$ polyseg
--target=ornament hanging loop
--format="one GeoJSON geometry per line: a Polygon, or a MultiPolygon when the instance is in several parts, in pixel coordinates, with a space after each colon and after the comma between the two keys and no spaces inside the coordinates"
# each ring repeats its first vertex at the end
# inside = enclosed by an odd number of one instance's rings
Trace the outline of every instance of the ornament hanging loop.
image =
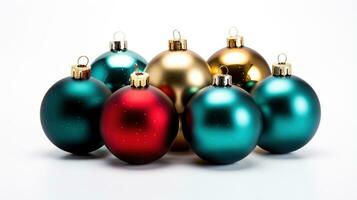
{"type": "Polygon", "coordinates": [[[232,26],[231,28],[230,26],[228,33],[229,37],[232,37],[237,38],[239,33],[238,28],[236,26],[232,26]]]}
{"type": "Polygon", "coordinates": [[[113,41],[125,41],[126,40],[126,36],[124,32],[122,31],[117,31],[113,33],[113,41]]]}
{"type": "Polygon", "coordinates": [[[218,68],[220,69],[220,73],[224,75],[228,75],[229,73],[229,69],[226,65],[222,65],[218,68]],[[225,70],[225,72],[224,74],[222,68],[226,69],[225,70]]]}
{"type": "Polygon", "coordinates": [[[126,36],[124,32],[122,31],[117,31],[113,33],[113,39],[110,43],[110,50],[115,52],[118,51],[125,50],[127,49],[127,45],[126,36]]]}
{"type": "Polygon", "coordinates": [[[237,27],[236,26],[232,26],[228,31],[227,46],[229,48],[233,48],[242,47],[244,44],[243,36],[239,35],[239,32],[237,27]]]}
{"type": "Polygon", "coordinates": [[[87,56],[83,55],[79,57],[78,57],[77,61],[77,65],[79,66],[83,66],[84,67],[88,65],[89,63],[89,58],[87,56]],[[81,59],[85,59],[86,60],[85,64],[80,64],[81,59]]]}
{"type": "Polygon", "coordinates": [[[278,55],[278,63],[281,64],[286,64],[287,60],[287,55],[284,53],[282,53],[278,55]]]}
{"type": "Polygon", "coordinates": [[[181,34],[179,30],[178,29],[174,29],[173,32],[173,39],[176,40],[181,40],[181,34]]]}
{"type": "Polygon", "coordinates": [[[135,62],[134,68],[134,72],[140,72],[139,67],[140,66],[136,63],[135,62]]]}

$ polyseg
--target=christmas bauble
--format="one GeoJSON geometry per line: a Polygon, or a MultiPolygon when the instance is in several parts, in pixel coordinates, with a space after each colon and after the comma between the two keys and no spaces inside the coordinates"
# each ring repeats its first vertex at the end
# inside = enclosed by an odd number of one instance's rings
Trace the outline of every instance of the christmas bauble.
{"type": "MultiPolygon", "coordinates": [[[[196,53],[187,49],[187,44],[186,40],[182,39],[179,32],[175,29],[174,34],[174,39],[169,41],[169,50],[163,52],[159,54],[150,61],[145,71],[151,75],[150,83],[160,89],[168,95],[174,103],[177,111],[181,116],[185,106],[193,95],[200,89],[210,84],[212,80],[209,70],[208,64],[196,53]]],[[[173,147],[173,150],[184,150],[189,148],[185,141],[180,128],[177,138],[173,147]]]]}
{"type": "Polygon", "coordinates": [[[86,154],[99,148],[103,145],[103,143],[100,135],[99,122],[102,107],[107,98],[110,96],[111,92],[103,83],[93,78],[90,78],[90,67],[85,65],[77,65],[72,66],[72,77],[64,78],[53,85],[47,92],[42,101],[40,114],[41,122],[43,130],[50,141],[59,148],[65,151],[75,154],[86,154]]]}
{"type": "Polygon", "coordinates": [[[233,79],[233,84],[243,88],[249,93],[256,84],[256,83],[271,75],[270,69],[267,63],[263,57],[259,53],[252,49],[244,46],[243,41],[243,37],[238,35],[237,29],[233,26],[230,30],[229,36],[227,39],[227,46],[213,54],[208,60],[208,64],[209,64],[212,75],[219,73],[219,67],[223,65],[227,66],[231,75],[233,79]]]}
{"type": "Polygon", "coordinates": [[[288,153],[296,150],[302,147],[310,141],[316,132],[319,125],[321,113],[319,99],[314,91],[308,83],[296,76],[291,75],[291,65],[285,61],[273,65],[273,74],[274,75],[260,82],[252,92],[253,97],[262,110],[264,121],[264,127],[258,145],[262,148],[272,153],[288,153]]]}
{"type": "Polygon", "coordinates": [[[184,135],[194,152],[205,161],[215,164],[228,164],[233,163],[244,158],[255,148],[262,128],[262,117],[259,109],[248,93],[242,89],[236,86],[232,86],[232,80],[230,75],[215,75],[214,79],[213,86],[209,86],[203,89],[191,99],[184,113],[184,119],[183,123],[184,135]]]}
{"type": "Polygon", "coordinates": [[[116,32],[113,37],[113,41],[110,42],[110,51],[107,52],[99,56],[92,64],[92,76],[96,78],[106,84],[112,92],[124,86],[129,85],[130,74],[135,70],[136,64],[140,71],[143,71],[146,66],[147,62],[143,57],[136,53],[132,51],[127,49],[127,41],[125,40],[125,36],[122,32],[116,32]],[[117,39],[116,37],[119,33],[123,34],[122,35],[121,39],[117,39]]]}
{"type": "Polygon", "coordinates": [[[115,92],[105,105],[103,111],[101,121],[101,128],[102,136],[106,146],[115,156],[124,161],[133,164],[145,164],[156,160],[163,156],[168,151],[174,140],[177,134],[178,126],[178,116],[172,102],[163,92],[156,88],[148,85],[148,74],[141,72],[134,72],[131,79],[131,86],[124,87],[115,92]]]}

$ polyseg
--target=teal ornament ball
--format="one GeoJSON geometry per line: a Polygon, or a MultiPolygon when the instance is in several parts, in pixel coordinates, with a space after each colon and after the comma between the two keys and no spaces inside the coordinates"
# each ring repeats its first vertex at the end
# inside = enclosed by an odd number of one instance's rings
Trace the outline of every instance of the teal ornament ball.
{"type": "Polygon", "coordinates": [[[121,31],[114,34],[114,40],[110,44],[110,51],[107,52],[99,56],[92,64],[92,76],[106,84],[109,89],[113,92],[120,88],[130,84],[130,74],[134,72],[137,67],[139,71],[143,71],[147,65],[147,61],[141,56],[133,51],[127,49],[127,42],[124,35],[121,31]],[[122,34],[122,38],[118,41],[116,37],[119,33],[122,34]]]}
{"type": "Polygon", "coordinates": [[[102,107],[106,100],[111,95],[111,91],[101,82],[93,78],[89,78],[90,69],[84,65],[75,65],[72,69],[73,77],[68,77],[61,80],[56,83],[48,90],[43,99],[40,110],[40,117],[43,130],[48,138],[54,145],[63,150],[75,154],[86,154],[100,148],[103,144],[101,137],[99,124],[102,107]]]}
{"type": "Polygon", "coordinates": [[[230,164],[242,159],[248,155],[255,147],[258,141],[262,127],[262,117],[259,109],[248,93],[242,89],[232,85],[232,79],[230,75],[225,75],[219,74],[214,76],[213,86],[209,86],[201,90],[190,100],[184,113],[183,127],[184,135],[193,150],[199,157],[208,162],[214,164],[230,164]]]}
{"type": "Polygon", "coordinates": [[[259,83],[252,92],[252,95],[262,112],[264,121],[262,134],[258,143],[259,147],[272,153],[282,154],[291,152],[299,149],[308,143],[313,137],[318,128],[321,115],[321,110],[319,100],[316,94],[310,85],[303,80],[296,76],[291,75],[291,65],[285,61],[273,65],[273,75],[259,83]]]}

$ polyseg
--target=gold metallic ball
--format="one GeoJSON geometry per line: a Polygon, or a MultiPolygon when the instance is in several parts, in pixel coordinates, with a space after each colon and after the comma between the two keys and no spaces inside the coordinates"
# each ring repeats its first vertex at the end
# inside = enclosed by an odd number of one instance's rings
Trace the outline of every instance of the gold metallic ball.
{"type": "Polygon", "coordinates": [[[261,55],[252,49],[244,46],[242,37],[237,38],[235,37],[231,37],[227,39],[227,47],[223,48],[215,53],[208,59],[208,63],[210,67],[211,74],[214,75],[221,72],[220,67],[224,65],[228,68],[228,73],[232,76],[232,80],[233,84],[243,88],[247,91],[250,92],[255,85],[260,81],[271,75],[271,71],[269,65],[261,55]]]}
{"type": "MultiPolygon", "coordinates": [[[[169,50],[162,52],[152,59],[147,65],[146,72],[150,74],[150,84],[159,88],[170,97],[174,104],[177,111],[180,115],[183,113],[185,107],[192,96],[202,88],[211,84],[212,80],[208,65],[204,59],[194,52],[187,49],[186,40],[182,40],[181,38],[177,38],[169,41],[169,50]]],[[[188,150],[188,145],[183,137],[182,129],[180,128],[174,144],[171,150],[188,150]]],[[[181,128],[181,117],[180,118],[180,126],[181,128]]]]}

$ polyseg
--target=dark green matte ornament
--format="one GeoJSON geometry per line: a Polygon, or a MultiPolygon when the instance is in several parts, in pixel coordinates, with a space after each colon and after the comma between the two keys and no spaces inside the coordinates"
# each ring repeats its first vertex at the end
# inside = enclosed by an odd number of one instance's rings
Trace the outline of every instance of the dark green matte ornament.
{"type": "Polygon", "coordinates": [[[259,109],[253,100],[247,92],[240,88],[232,85],[232,79],[230,75],[224,74],[218,74],[214,76],[213,85],[205,88],[200,91],[190,100],[184,113],[183,128],[184,135],[193,150],[199,157],[208,162],[214,164],[228,164],[233,163],[244,158],[255,148],[262,128],[262,117],[259,109]]]}
{"type": "MultiPolygon", "coordinates": [[[[321,112],[319,100],[313,89],[303,80],[295,76],[291,76],[291,65],[285,61],[273,65],[273,76],[267,78],[257,85],[252,92],[252,95],[262,112],[264,121],[262,134],[258,143],[261,148],[272,153],[288,153],[301,148],[311,140],[318,128],[320,120],[321,112]]],[[[282,54],[278,56],[285,55],[286,54],[282,54]]]]}
{"type": "Polygon", "coordinates": [[[50,141],[59,148],[65,151],[75,154],[86,154],[100,148],[103,144],[100,133],[99,123],[102,107],[106,100],[111,95],[111,91],[101,82],[94,78],[90,78],[90,67],[86,65],[78,65],[80,64],[72,66],[72,77],[68,77],[61,80],[54,84],[47,92],[42,101],[40,113],[41,122],[43,130],[50,141]]]}
{"type": "Polygon", "coordinates": [[[134,52],[127,49],[127,42],[123,33],[119,31],[119,32],[114,33],[113,40],[110,44],[110,51],[107,52],[99,56],[92,64],[92,77],[94,77],[106,84],[111,91],[113,92],[120,88],[130,84],[130,76],[136,69],[136,65],[139,71],[143,71],[147,64],[146,60],[138,54],[134,52]],[[116,39],[116,35],[122,34],[122,38],[119,40],[116,39]]]}

